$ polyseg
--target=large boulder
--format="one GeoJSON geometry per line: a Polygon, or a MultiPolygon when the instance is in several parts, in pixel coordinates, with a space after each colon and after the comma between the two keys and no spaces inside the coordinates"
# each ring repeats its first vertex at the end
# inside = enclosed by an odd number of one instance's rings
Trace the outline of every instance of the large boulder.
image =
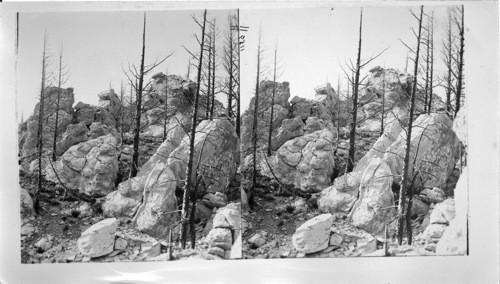
{"type": "MultiPolygon", "coordinates": [[[[415,165],[409,167],[411,177],[414,171],[418,171],[414,186],[418,189],[436,187],[443,188],[448,178],[451,174],[454,168],[458,155],[458,151],[459,141],[452,129],[452,122],[448,116],[443,114],[422,114],[414,121],[410,143],[410,161],[413,161],[416,155],[415,165]]],[[[383,159],[389,166],[396,182],[400,182],[403,171],[406,145],[406,132],[402,131],[396,141],[390,146],[387,149],[383,159]]]]}
{"type": "MultiPolygon", "coordinates": [[[[134,218],[134,222],[138,229],[156,237],[168,237],[169,227],[178,219],[177,204],[175,193],[176,187],[183,187],[186,176],[186,171],[189,155],[189,140],[187,134],[180,144],[168,157],[166,161],[158,158],[147,177],[144,185],[143,200],[134,218]]],[[[200,123],[196,129],[196,133],[193,158],[193,170],[198,170],[202,182],[198,184],[197,190],[199,195],[209,192],[225,192],[236,171],[238,140],[233,125],[226,119],[216,119],[212,121],[206,120],[200,123]]],[[[197,184],[196,180],[192,179],[192,184],[197,184]]]]}
{"type": "Polygon", "coordinates": [[[306,192],[319,192],[323,189],[331,184],[331,180],[335,163],[334,160],[335,143],[337,134],[329,129],[325,129],[298,137],[288,141],[279,148],[275,155],[269,158],[270,169],[262,171],[262,174],[272,177],[276,176],[283,183],[292,185],[306,192]]]}
{"type": "Polygon", "coordinates": [[[78,102],[74,107],[75,111],[75,121],[78,123],[83,122],[86,126],[90,126],[94,121],[96,112],[97,111],[97,107],[82,102],[78,102]]]}
{"type": "Polygon", "coordinates": [[[80,192],[93,195],[106,195],[115,189],[115,183],[118,171],[118,157],[120,153],[120,141],[115,132],[113,133],[80,143],[69,148],[63,155],[60,160],[54,164],[55,173],[50,165],[46,166],[47,179],[57,183],[61,182],[67,187],[79,190],[80,192]]]}
{"type": "Polygon", "coordinates": [[[383,232],[385,224],[393,215],[394,198],[391,188],[392,188],[393,178],[389,167],[380,157],[374,157],[364,172],[361,181],[359,189],[359,198],[356,202],[349,216],[353,225],[370,233],[378,235],[383,232]]]}
{"type": "Polygon", "coordinates": [[[318,199],[318,208],[321,212],[330,213],[342,213],[346,214],[350,212],[358,198],[359,188],[361,182],[362,172],[357,171],[357,172],[348,173],[335,179],[333,185],[322,190],[320,197],[318,199]]]}
{"type": "Polygon", "coordinates": [[[306,253],[312,253],[320,251],[325,249],[329,246],[330,236],[330,229],[332,225],[335,217],[331,214],[323,214],[313,218],[309,220],[303,224],[297,229],[292,237],[292,243],[295,249],[301,252],[306,253]]]}
{"type": "Polygon", "coordinates": [[[103,256],[112,252],[114,248],[115,234],[119,224],[118,220],[114,218],[110,218],[101,221],[93,225],[83,232],[77,242],[80,253],[84,255],[84,256],[95,257],[103,256]]]}
{"type": "Polygon", "coordinates": [[[87,135],[88,129],[85,124],[86,123],[81,122],[77,124],[68,125],[66,132],[62,135],[62,139],[56,144],[56,155],[59,156],[63,155],[70,147],[77,144],[89,140],[87,135]]]}
{"type": "MultiPolygon", "coordinates": [[[[236,165],[239,158],[238,153],[239,143],[234,127],[228,119],[215,119],[213,120],[204,120],[196,128],[197,133],[195,138],[193,159],[193,172],[198,167],[199,175],[203,176],[202,183],[205,192],[219,192],[226,193],[227,187],[234,176],[236,172],[236,165]]],[[[189,137],[186,135],[178,147],[169,155],[167,163],[177,177],[181,180],[185,180],[186,169],[189,153],[189,137]]],[[[196,180],[191,180],[195,184],[196,180]]],[[[198,193],[204,193],[202,190],[198,193]]]]}

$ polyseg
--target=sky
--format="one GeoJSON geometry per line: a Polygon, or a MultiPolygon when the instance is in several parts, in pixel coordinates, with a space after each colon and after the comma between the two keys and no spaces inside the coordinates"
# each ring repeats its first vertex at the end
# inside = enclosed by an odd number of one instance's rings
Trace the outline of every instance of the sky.
{"type": "MultiPolygon", "coordinates": [[[[74,87],[75,104],[80,101],[94,105],[98,103],[98,93],[108,90],[110,84],[117,93],[122,79],[126,84],[126,78],[123,73],[122,66],[127,70],[127,63],[140,65],[142,38],[143,12],[92,12],[20,13],[19,28],[19,44],[17,80],[18,106],[19,114],[24,113],[24,120],[32,113],[40,91],[41,79],[41,63],[44,31],[47,30],[49,50],[52,55],[52,67],[57,65],[59,46],[63,45],[63,60],[70,70],[70,77],[65,87],[74,87]]],[[[158,57],[166,56],[174,51],[174,54],[149,75],[161,72],[165,73],[168,65],[169,73],[186,76],[189,56],[182,45],[193,51],[198,51],[197,44],[194,33],[200,34],[200,29],[192,19],[191,14],[201,19],[203,11],[179,11],[148,11],[146,29],[146,64],[151,63],[158,57]]],[[[226,25],[229,10],[208,10],[207,19],[216,17],[219,26],[226,25]]],[[[191,78],[195,77],[193,72],[191,78]]]]}
{"type": "MultiPolygon", "coordinates": [[[[139,65],[140,59],[143,12],[104,12],[24,13],[20,15],[18,67],[18,108],[25,118],[32,113],[40,89],[41,59],[44,29],[48,32],[49,49],[54,56],[52,64],[56,62],[60,44],[64,45],[64,60],[70,69],[71,75],[65,87],[74,87],[75,103],[79,101],[94,104],[98,102],[97,94],[108,89],[110,84],[117,92],[122,79],[126,81],[122,68],[127,66],[127,62],[139,65]]],[[[262,35],[263,65],[269,68],[260,78],[272,78],[272,61],[274,45],[278,44],[278,63],[282,68],[282,76],[277,80],[290,82],[291,96],[314,98],[314,87],[330,82],[335,88],[340,75],[342,90],[347,86],[345,76],[340,66],[345,66],[349,59],[355,61],[357,51],[360,7],[335,7],[317,8],[249,10],[240,10],[240,25],[249,27],[248,31],[240,33],[245,37],[244,49],[241,53],[241,100],[242,110],[247,109],[255,88],[256,56],[259,29],[262,35]]],[[[367,59],[388,47],[388,50],[361,71],[365,75],[372,67],[379,66],[404,70],[408,50],[399,39],[411,46],[416,44],[410,28],[418,28],[416,20],[410,15],[410,8],[417,12],[418,7],[391,6],[363,7],[363,32],[362,59],[367,59]]],[[[181,46],[197,51],[197,44],[193,34],[200,31],[190,15],[202,16],[202,11],[151,11],[147,12],[146,63],[152,63],[155,58],[175,53],[152,73],[165,72],[168,66],[169,74],[186,75],[189,55],[181,46]]],[[[425,12],[435,11],[435,73],[438,77],[444,70],[440,54],[441,41],[447,21],[447,6],[430,6],[425,8],[425,12]]],[[[228,10],[208,10],[208,18],[216,17],[221,25],[227,21],[228,10]]],[[[434,91],[443,96],[443,89],[438,87],[434,91]]]]}
{"type": "MultiPolygon", "coordinates": [[[[298,96],[306,98],[314,98],[314,87],[330,82],[336,90],[338,78],[341,75],[341,90],[348,85],[341,67],[350,59],[356,62],[359,27],[360,7],[332,7],[332,8],[247,10],[240,12],[240,25],[250,26],[245,35],[245,49],[242,53],[242,77],[247,79],[242,81],[242,107],[246,109],[254,92],[256,73],[256,59],[259,27],[261,31],[263,49],[264,65],[268,67],[268,72],[262,75],[272,80],[272,63],[275,43],[278,44],[277,56],[284,74],[277,81],[289,81],[291,97],[298,96]]],[[[404,70],[406,62],[407,49],[399,39],[411,46],[416,46],[416,40],[411,31],[412,26],[418,32],[418,23],[410,13],[410,8],[418,13],[419,7],[389,6],[363,8],[362,52],[361,59],[367,59],[387,48],[385,52],[362,70],[362,74],[366,74],[372,67],[379,66],[404,70]]],[[[435,74],[440,75],[444,70],[440,54],[441,42],[447,22],[447,7],[440,6],[424,7],[426,13],[434,11],[435,20],[435,67],[435,74]]],[[[442,96],[443,88],[436,88],[435,93],[442,96]]],[[[413,68],[410,61],[408,72],[413,68]]]]}

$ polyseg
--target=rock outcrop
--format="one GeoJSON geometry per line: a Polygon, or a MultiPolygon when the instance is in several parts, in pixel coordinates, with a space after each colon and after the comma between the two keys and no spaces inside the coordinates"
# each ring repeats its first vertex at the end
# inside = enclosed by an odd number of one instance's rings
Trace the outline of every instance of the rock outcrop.
{"type": "Polygon", "coordinates": [[[34,213],[33,201],[30,195],[27,190],[21,187],[20,190],[20,202],[21,216],[26,216],[30,215],[34,213]]]}
{"type": "Polygon", "coordinates": [[[50,164],[44,168],[48,174],[46,178],[57,183],[62,182],[66,187],[79,190],[80,192],[92,195],[105,195],[114,190],[118,169],[118,160],[120,140],[116,136],[116,132],[80,143],[69,148],[54,165],[54,171],[50,164]]]}
{"type": "MultiPolygon", "coordinates": [[[[57,136],[59,136],[66,131],[66,127],[72,123],[74,112],[72,106],[74,102],[73,88],[62,89],[64,88],[50,87],[46,87],[44,94],[44,112],[43,137],[44,145],[47,149],[51,148],[54,135],[54,127],[56,118],[57,102],[57,98],[59,95],[58,128],[57,136]]],[[[38,125],[38,119],[40,104],[38,103],[35,107],[34,113],[24,122],[25,126],[21,126],[20,129],[26,128],[24,133],[20,134],[20,152],[23,164],[28,164],[36,158],[38,125]]]]}
{"type": "MultiPolygon", "coordinates": [[[[259,104],[258,109],[260,113],[258,117],[257,135],[258,139],[258,149],[267,149],[268,134],[269,132],[272,97],[273,83],[272,81],[263,81],[260,83],[259,96],[259,104]]],[[[276,83],[273,110],[273,135],[276,135],[277,130],[281,125],[284,119],[289,118],[289,111],[290,105],[288,101],[290,95],[289,84],[287,81],[282,83],[276,83]]],[[[249,107],[243,114],[241,120],[241,156],[244,158],[251,153],[252,145],[252,138],[254,111],[254,107],[255,97],[252,97],[249,107]]]]}

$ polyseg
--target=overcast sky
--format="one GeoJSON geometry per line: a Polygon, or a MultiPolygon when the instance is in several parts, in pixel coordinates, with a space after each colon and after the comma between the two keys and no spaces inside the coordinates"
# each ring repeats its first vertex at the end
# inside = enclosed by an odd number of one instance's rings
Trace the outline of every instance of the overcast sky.
{"type": "MultiPolygon", "coordinates": [[[[50,51],[54,54],[53,61],[55,67],[60,43],[64,45],[64,61],[71,70],[71,75],[65,87],[74,87],[75,103],[80,101],[97,105],[99,92],[108,90],[110,82],[115,91],[119,91],[121,79],[127,80],[122,71],[122,64],[127,68],[127,61],[139,65],[141,53],[143,16],[143,12],[93,12],[67,13],[28,13],[20,14],[18,69],[18,101],[19,113],[23,112],[25,120],[32,113],[40,91],[41,69],[41,62],[44,30],[47,30],[50,51]]],[[[165,73],[168,64],[169,74],[186,75],[189,56],[181,44],[193,51],[198,51],[193,33],[200,34],[200,30],[191,17],[192,13],[201,20],[203,11],[148,11],[147,16],[146,41],[146,64],[151,63],[159,56],[165,56],[174,51],[174,55],[156,69],[151,75],[157,72],[165,73]]],[[[227,24],[228,10],[211,10],[206,14],[209,19],[216,17],[220,26],[227,24]]]]}
{"type": "MultiPolygon", "coordinates": [[[[271,78],[273,50],[276,41],[278,41],[278,59],[283,67],[283,75],[278,81],[289,81],[291,97],[296,96],[312,98],[316,86],[329,82],[336,88],[338,77],[346,78],[340,66],[345,64],[346,60],[356,61],[358,40],[360,7],[335,7],[334,9],[328,8],[264,10],[251,10],[241,11],[240,24],[251,27],[245,35],[245,49],[242,53],[242,86],[243,100],[242,105],[246,110],[255,87],[256,56],[259,28],[261,26],[265,62],[270,68],[267,77],[271,78]]],[[[401,43],[399,38],[412,47],[417,43],[410,30],[413,26],[418,32],[418,22],[410,14],[410,7],[392,6],[383,7],[363,7],[363,17],[362,58],[367,59],[388,47],[386,52],[364,68],[361,73],[367,73],[372,67],[379,66],[403,70],[408,49],[401,43]]],[[[439,77],[444,69],[440,55],[441,42],[447,22],[447,6],[424,7],[425,13],[435,11],[435,74],[439,77]]],[[[442,94],[441,88],[436,88],[435,93],[442,94]]],[[[411,7],[418,15],[419,7],[411,7]]],[[[342,80],[343,89],[346,85],[346,81],[342,80]]],[[[408,72],[413,68],[409,62],[408,72]]]]}
{"type": "MultiPolygon", "coordinates": [[[[127,62],[139,64],[140,60],[143,12],[99,12],[83,13],[25,13],[20,15],[20,35],[18,65],[18,104],[25,117],[32,113],[39,91],[43,35],[45,28],[49,36],[49,48],[52,53],[58,54],[59,45],[63,42],[65,63],[71,68],[71,76],[66,86],[75,88],[75,102],[82,101],[96,105],[98,99],[97,94],[111,86],[117,91],[123,78],[122,65],[126,66],[127,62]]],[[[339,75],[342,79],[342,89],[347,85],[340,66],[350,59],[355,61],[357,49],[360,7],[331,7],[325,8],[246,10],[240,10],[240,25],[249,26],[249,31],[241,34],[245,36],[245,49],[241,53],[242,110],[246,109],[254,92],[255,80],[257,39],[260,27],[262,31],[262,42],[264,50],[264,65],[269,66],[268,71],[263,77],[271,78],[273,47],[278,41],[278,58],[283,74],[277,81],[290,81],[291,96],[313,98],[315,86],[330,82],[336,87],[339,75]]],[[[379,6],[375,7],[364,7],[362,58],[368,58],[388,47],[386,52],[363,69],[362,74],[378,65],[403,70],[408,50],[399,39],[414,47],[415,40],[410,29],[418,24],[410,14],[410,8],[417,12],[419,7],[379,6]]],[[[157,72],[164,72],[168,64],[170,74],[186,75],[189,55],[180,45],[196,50],[196,42],[192,34],[200,31],[191,18],[191,13],[201,17],[203,11],[148,11],[147,28],[146,63],[150,63],[158,56],[164,56],[174,50],[174,55],[158,68],[157,72]]],[[[441,42],[447,21],[447,6],[430,6],[425,8],[426,12],[435,11],[435,71],[436,77],[441,75],[444,69],[440,55],[441,42]]],[[[216,17],[221,25],[226,25],[228,10],[209,10],[208,17],[216,17]]],[[[443,94],[442,88],[436,88],[435,93],[443,94]]]]}

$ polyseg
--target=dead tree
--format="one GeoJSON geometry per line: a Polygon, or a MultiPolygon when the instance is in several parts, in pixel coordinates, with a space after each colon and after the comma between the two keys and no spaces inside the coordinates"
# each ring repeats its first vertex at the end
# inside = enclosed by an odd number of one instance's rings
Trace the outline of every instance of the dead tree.
{"type": "Polygon", "coordinates": [[[461,107],[461,101],[463,94],[463,80],[464,58],[464,5],[461,5],[461,9],[457,9],[456,14],[454,18],[454,21],[459,31],[459,35],[460,39],[459,47],[457,49],[458,53],[456,57],[455,56],[455,61],[457,66],[456,79],[456,83],[455,112],[454,117],[456,117],[458,112],[461,107]]]}
{"type": "Polygon", "coordinates": [[[273,129],[274,111],[274,107],[276,91],[277,79],[282,74],[277,74],[278,69],[277,64],[277,43],[276,43],[274,51],[273,72],[273,84],[271,100],[271,106],[270,119],[268,135],[268,143],[267,156],[271,156],[272,135],[273,129]]]}
{"type": "Polygon", "coordinates": [[[427,113],[430,114],[431,112],[433,95],[433,91],[434,85],[433,87],[434,69],[434,11],[433,13],[432,11],[431,16],[428,16],[429,20],[428,25],[428,34],[431,34],[428,38],[429,42],[428,42],[430,53],[430,64],[429,69],[430,67],[429,76],[429,97],[427,109],[427,113]]]}
{"type": "Polygon", "coordinates": [[[42,189],[42,170],[43,146],[43,130],[44,124],[43,124],[45,113],[44,115],[45,101],[45,92],[46,82],[50,76],[48,73],[49,56],[47,52],[47,34],[46,31],[44,35],[43,46],[42,59],[41,82],[39,102],[38,117],[37,142],[37,147],[38,151],[37,156],[38,162],[37,185],[37,189],[34,195],[34,209],[36,213],[39,213],[41,209],[40,206],[40,193],[42,189]]]}
{"type": "MultiPolygon", "coordinates": [[[[410,105],[408,126],[406,130],[406,145],[404,161],[402,181],[400,187],[398,209],[398,222],[397,231],[398,245],[402,244],[404,224],[405,208],[406,195],[409,183],[410,160],[411,138],[414,117],[415,103],[415,98],[418,84],[417,83],[418,79],[419,61],[421,39],[422,27],[422,21],[424,8],[422,4],[420,7],[420,16],[418,17],[411,11],[412,16],[418,20],[418,25],[419,25],[417,37],[417,45],[415,53],[414,67],[412,87],[410,97],[410,105]]],[[[411,214],[411,209],[412,203],[410,198],[407,213],[411,214]]],[[[413,186],[410,186],[410,197],[413,196],[413,186]]]]}
{"type": "Polygon", "coordinates": [[[351,121],[350,125],[349,142],[349,148],[347,166],[347,172],[351,172],[354,168],[355,146],[356,133],[357,119],[357,113],[359,105],[358,99],[360,86],[364,78],[362,80],[360,77],[360,73],[362,68],[378,57],[387,50],[387,48],[383,50],[378,54],[374,56],[367,60],[361,61],[362,43],[362,26],[363,12],[361,7],[360,15],[359,28],[359,32],[358,51],[357,56],[356,65],[353,64],[351,60],[349,65],[347,66],[354,75],[354,78],[351,78],[345,69],[341,66],[343,71],[349,79],[353,89],[352,98],[351,121]]]}
{"type": "Polygon", "coordinates": [[[237,72],[238,70],[237,84],[238,88],[237,89],[236,104],[237,102],[236,124],[236,132],[239,139],[241,136],[241,102],[240,98],[241,92],[240,93],[241,87],[240,89],[241,83],[240,69],[241,65],[241,56],[240,58],[242,47],[242,41],[241,37],[240,32],[242,28],[239,24],[239,9],[237,9],[237,18],[235,22],[236,22],[237,26],[237,36],[238,40],[237,49],[237,72]]]}
{"type": "MultiPolygon", "coordinates": [[[[120,98],[121,106],[120,117],[120,121],[119,126],[120,124],[120,130],[121,144],[123,147],[124,133],[124,116],[125,110],[124,112],[125,100],[125,91],[123,81],[122,79],[120,86],[120,98]]],[[[120,150],[120,154],[121,156],[121,152],[120,150]]],[[[119,148],[122,149],[122,147],[119,148]]]]}
{"type": "MultiPolygon", "coordinates": [[[[262,53],[261,44],[261,33],[259,30],[259,35],[257,51],[257,68],[256,72],[255,97],[253,111],[252,141],[252,162],[253,166],[252,173],[252,186],[251,193],[255,192],[256,185],[257,181],[257,153],[258,131],[258,125],[259,103],[259,96],[261,65],[261,57],[262,53]]],[[[251,208],[253,207],[253,195],[250,195],[248,203],[251,208]]]]}
{"type": "Polygon", "coordinates": [[[227,96],[227,115],[231,120],[234,116],[235,112],[233,109],[233,101],[237,104],[236,99],[237,101],[236,93],[234,89],[237,84],[235,79],[238,73],[237,72],[238,67],[237,62],[237,38],[235,38],[235,28],[237,28],[236,17],[233,13],[228,16],[228,28],[225,37],[222,59],[222,65],[228,76],[228,80],[224,92],[227,96]]]}
{"type": "Polygon", "coordinates": [[[453,54],[454,50],[453,49],[454,39],[452,25],[452,19],[451,8],[448,12],[448,25],[445,34],[446,38],[442,45],[442,49],[441,52],[443,61],[446,67],[446,72],[443,79],[446,83],[444,87],[446,91],[446,110],[449,116],[452,116],[452,111],[451,96],[454,92],[453,79],[453,54]]]}
{"type": "Polygon", "coordinates": [[[139,69],[134,65],[128,67],[128,71],[124,71],[129,81],[134,87],[136,95],[136,102],[135,125],[133,143],[133,152],[131,166],[130,177],[135,177],[138,171],[139,149],[141,124],[142,104],[142,98],[144,90],[146,90],[149,83],[145,85],[144,82],[144,77],[150,73],[155,68],[169,58],[173,53],[170,54],[162,59],[156,59],[151,65],[145,65],[145,56],[146,34],[146,13],[144,13],[142,43],[141,63],[139,69]]]}
{"type": "Polygon", "coordinates": [[[163,127],[163,141],[165,141],[167,136],[167,130],[168,112],[168,67],[165,76],[165,94],[164,111],[165,113],[163,127]]]}
{"type": "Polygon", "coordinates": [[[54,132],[52,150],[52,161],[56,161],[56,145],[58,132],[59,114],[60,107],[61,91],[61,87],[68,81],[69,77],[69,70],[67,70],[67,66],[63,64],[63,47],[61,44],[59,53],[58,72],[57,76],[58,80],[57,82],[58,88],[57,93],[55,113],[55,117],[54,132]]]}
{"type": "MultiPolygon", "coordinates": [[[[205,116],[208,120],[210,113],[210,105],[212,86],[211,87],[212,81],[212,40],[213,42],[212,33],[210,32],[206,35],[207,37],[207,42],[206,46],[208,47],[207,53],[208,51],[208,61],[206,67],[207,73],[208,73],[207,78],[207,82],[206,89],[207,87],[206,96],[206,105],[205,116]]],[[[212,28],[212,23],[210,23],[210,28],[212,28]]]]}
{"type": "Polygon", "coordinates": [[[203,56],[205,41],[205,36],[206,20],[207,10],[204,10],[203,18],[203,22],[201,25],[198,20],[193,17],[193,19],[197,25],[201,28],[201,40],[197,40],[200,46],[197,75],[197,85],[193,108],[192,121],[191,129],[189,138],[190,138],[188,162],[186,172],[186,178],[183,196],[181,223],[181,236],[180,236],[182,248],[185,250],[187,238],[188,215],[189,207],[189,193],[193,190],[193,186],[192,182],[193,178],[193,163],[195,138],[197,121],[198,107],[200,92],[201,75],[203,64],[203,56]]]}
{"type": "Polygon", "coordinates": [[[386,94],[385,85],[385,72],[383,73],[382,82],[382,87],[383,91],[382,96],[382,104],[381,109],[382,107],[381,114],[381,119],[380,132],[380,136],[382,136],[384,132],[384,122],[385,104],[385,92],[386,94]]]}
{"type": "Polygon", "coordinates": [[[213,120],[214,107],[215,103],[215,86],[216,70],[217,66],[216,61],[216,52],[217,54],[216,47],[217,36],[216,29],[216,19],[213,19],[213,21],[211,25],[211,32],[210,30],[212,40],[211,43],[212,54],[211,67],[211,72],[212,72],[211,76],[212,80],[211,85],[211,96],[210,101],[211,99],[210,113],[209,111],[210,116],[210,120],[213,120]]]}

